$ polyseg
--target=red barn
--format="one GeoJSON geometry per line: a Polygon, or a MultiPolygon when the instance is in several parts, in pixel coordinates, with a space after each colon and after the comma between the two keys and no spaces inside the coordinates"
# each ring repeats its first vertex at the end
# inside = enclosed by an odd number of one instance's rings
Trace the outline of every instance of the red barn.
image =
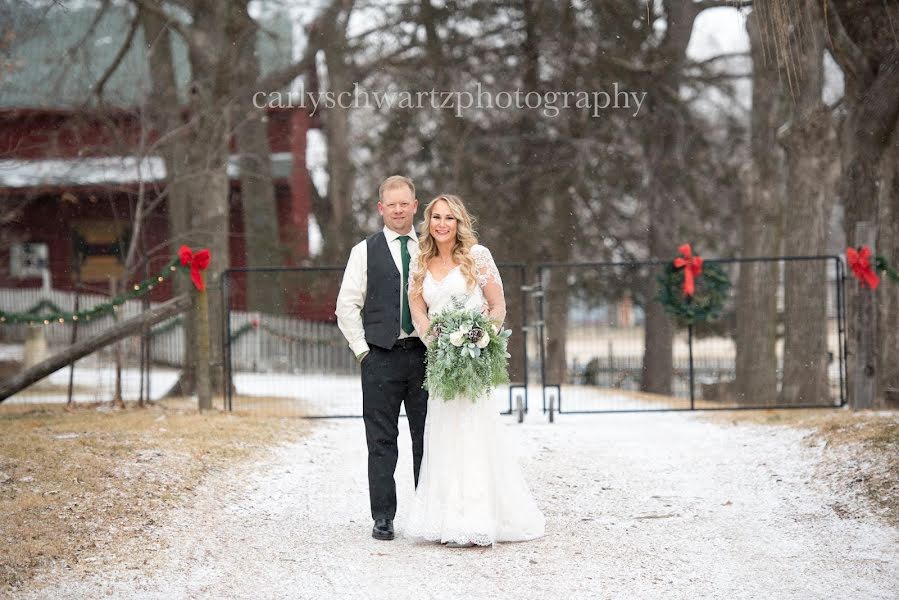
{"type": "MultiPolygon", "coordinates": [[[[4,25],[17,35],[4,38],[6,57],[0,79],[4,90],[0,101],[0,288],[32,288],[42,286],[41,271],[28,261],[46,259],[53,289],[73,290],[76,282],[75,255],[87,256],[80,266],[80,280],[101,292],[108,291],[108,278],[122,272],[120,246],[131,235],[130,220],[139,190],[152,200],[164,187],[165,169],[162,159],[139,149],[153,140],[156,132],[142,131],[140,107],[147,102],[149,74],[142,29],[138,31],[118,67],[106,82],[102,106],[93,96],[95,85],[118,48],[124,44],[133,15],[128,5],[45,9],[22,3],[10,13],[11,22],[4,25]]],[[[301,109],[269,109],[267,121],[281,240],[295,263],[309,255],[310,180],[306,162],[307,132],[318,125],[301,109]]],[[[282,68],[291,63],[298,29],[284,14],[271,15],[256,45],[263,73],[282,68]]],[[[231,183],[230,206],[230,264],[235,267],[246,265],[237,153],[233,144],[228,170],[231,183]]],[[[165,202],[164,198],[144,223],[141,246],[151,250],[151,275],[171,258],[165,202]]],[[[186,90],[191,80],[187,50],[177,35],[172,38],[172,52],[179,90],[186,90]]],[[[162,300],[172,292],[169,283],[153,290],[151,299],[162,300]]],[[[234,298],[237,309],[243,306],[241,294],[234,298]]]]}
{"type": "MultiPolygon", "coordinates": [[[[0,206],[5,214],[3,231],[6,242],[0,249],[0,272],[0,288],[40,287],[43,281],[36,270],[22,267],[23,245],[45,245],[53,289],[73,290],[77,279],[73,267],[77,250],[86,256],[79,273],[83,283],[101,285],[121,272],[120,242],[130,235],[130,218],[142,180],[149,201],[164,185],[165,169],[160,157],[136,158],[135,148],[140,138],[139,116],[135,110],[112,109],[101,112],[69,109],[0,109],[0,206]]],[[[310,181],[305,159],[307,130],[314,125],[303,110],[268,110],[268,130],[272,153],[272,167],[281,239],[296,260],[308,256],[308,222],[310,207],[310,181]]],[[[231,184],[230,213],[231,233],[230,244],[231,266],[240,267],[246,265],[237,155],[232,155],[228,168],[231,184]]],[[[144,223],[143,248],[154,248],[151,274],[172,257],[164,242],[169,238],[164,199],[144,223]]],[[[170,296],[169,283],[152,291],[154,301],[170,296]]]]}

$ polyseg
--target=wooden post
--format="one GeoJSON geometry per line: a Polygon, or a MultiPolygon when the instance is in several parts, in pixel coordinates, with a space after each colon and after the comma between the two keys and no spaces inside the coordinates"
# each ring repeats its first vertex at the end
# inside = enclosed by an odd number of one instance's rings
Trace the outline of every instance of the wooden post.
{"type": "Polygon", "coordinates": [[[45,360],[48,355],[48,350],[44,328],[44,325],[38,324],[28,324],[26,331],[26,339],[24,349],[24,367],[28,368],[45,360]]]}
{"type": "MultiPolygon", "coordinates": [[[[854,334],[855,350],[852,360],[852,370],[851,405],[854,410],[873,409],[876,392],[876,350],[877,340],[875,292],[853,278],[853,283],[856,287],[854,319],[854,334]]],[[[870,247],[872,259],[875,255],[876,228],[872,222],[856,222],[855,237],[856,246],[861,247],[866,245],[870,247]]]]}
{"type": "MultiPolygon", "coordinates": [[[[67,395],[67,407],[73,406],[74,400],[74,360],[69,366],[69,375],[67,395]]],[[[78,313],[80,309],[80,294],[81,290],[80,273],[80,267],[75,267],[75,289],[74,312],[78,313]]],[[[75,344],[77,340],[78,324],[78,320],[73,320],[71,326],[71,331],[70,346],[75,344]]]]}
{"type": "Polygon", "coordinates": [[[693,331],[692,322],[688,326],[688,366],[689,370],[690,404],[690,410],[695,410],[695,396],[694,383],[695,383],[693,359],[693,331]]]}
{"type": "MultiPolygon", "coordinates": [[[[122,392],[122,370],[123,354],[122,341],[118,341],[112,346],[115,367],[114,380],[115,386],[112,401],[114,406],[118,408],[125,408],[122,392]]],[[[110,287],[110,297],[113,298],[117,295],[118,289],[117,281],[115,277],[110,277],[109,281],[110,287]]],[[[112,312],[113,320],[118,323],[120,310],[120,306],[114,306],[112,312]]]]}
{"type": "Polygon", "coordinates": [[[200,271],[200,276],[204,284],[204,290],[192,290],[193,314],[195,319],[196,333],[196,345],[195,349],[196,365],[196,391],[198,398],[198,406],[200,411],[212,409],[210,369],[210,336],[208,298],[205,285],[206,275],[205,271],[200,271]]]}
{"type": "Polygon", "coordinates": [[[612,339],[607,340],[607,345],[608,377],[608,387],[612,388],[615,387],[619,387],[615,383],[614,352],[612,339]]]}

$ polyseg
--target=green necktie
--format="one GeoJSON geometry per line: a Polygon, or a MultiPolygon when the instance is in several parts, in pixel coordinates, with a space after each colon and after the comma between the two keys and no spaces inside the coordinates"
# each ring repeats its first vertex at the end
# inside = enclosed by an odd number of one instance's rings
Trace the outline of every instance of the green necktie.
{"type": "Polygon", "coordinates": [[[401,243],[402,281],[402,329],[407,334],[411,334],[414,330],[408,298],[408,283],[409,269],[411,257],[407,246],[407,242],[411,236],[403,236],[397,238],[401,243]]]}

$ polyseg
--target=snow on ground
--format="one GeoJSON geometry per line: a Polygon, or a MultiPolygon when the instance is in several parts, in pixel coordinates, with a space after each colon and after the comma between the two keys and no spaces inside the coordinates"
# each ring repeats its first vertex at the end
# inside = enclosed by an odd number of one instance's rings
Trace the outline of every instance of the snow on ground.
{"type": "MultiPolygon", "coordinates": [[[[107,402],[111,400],[115,384],[115,372],[113,367],[83,367],[76,364],[73,379],[75,391],[73,395],[74,402],[107,402]]],[[[43,380],[6,400],[3,404],[63,403],[67,401],[66,387],[69,381],[70,368],[64,367],[43,380]],[[42,387],[51,386],[49,391],[45,391],[42,387]]],[[[150,397],[154,400],[160,399],[177,380],[180,371],[164,368],[155,368],[151,371],[150,388],[150,397]]],[[[140,370],[136,368],[122,368],[122,392],[124,400],[137,400],[141,384],[140,370]]]]}
{"type": "MultiPolygon", "coordinates": [[[[308,416],[361,416],[362,398],[361,379],[357,375],[298,374],[235,372],[233,377],[236,391],[233,408],[237,410],[259,406],[258,402],[244,401],[248,397],[281,398],[289,401],[275,408],[285,414],[304,414],[308,416]]],[[[659,408],[658,403],[649,403],[627,394],[594,387],[565,385],[562,390],[564,408],[568,410],[637,410],[647,408],[659,408]]],[[[113,367],[80,366],[76,364],[74,375],[74,402],[108,402],[114,390],[115,376],[113,367]]],[[[11,404],[33,403],[63,403],[68,400],[64,388],[68,385],[69,369],[63,368],[50,375],[45,381],[54,387],[42,392],[40,384],[11,397],[6,403],[11,404]]],[[[151,372],[150,395],[153,400],[159,400],[177,380],[178,370],[154,367],[151,372]]],[[[137,400],[140,388],[140,370],[135,368],[123,368],[122,373],[122,392],[125,400],[137,400]]],[[[495,388],[492,398],[499,412],[508,411],[510,406],[509,389],[508,385],[495,388]]],[[[528,406],[534,411],[542,408],[541,386],[531,384],[528,389],[528,406]]],[[[511,406],[515,406],[515,399],[520,392],[515,390],[511,406]]],[[[548,391],[547,402],[553,392],[548,391]]]]}
{"type": "MultiPolygon", "coordinates": [[[[264,373],[235,373],[234,382],[237,395],[247,397],[266,397],[302,399],[302,406],[308,416],[339,416],[352,415],[361,416],[362,404],[362,391],[360,375],[331,375],[319,374],[295,375],[264,373]]],[[[509,410],[509,386],[499,386],[493,391],[492,400],[496,405],[498,412],[509,410]]],[[[530,386],[529,391],[531,398],[539,399],[540,390],[539,386],[530,386]]],[[[241,400],[234,400],[234,409],[241,409],[241,400]]]]}
{"type": "Polygon", "coordinates": [[[0,344],[0,361],[21,361],[24,353],[24,345],[0,344]]]}
{"type": "Polygon", "coordinates": [[[560,416],[550,425],[535,410],[523,426],[506,417],[506,430],[520,446],[526,475],[547,518],[547,536],[532,542],[471,549],[452,549],[411,540],[403,534],[412,487],[410,451],[405,423],[402,419],[397,539],[386,543],[370,538],[363,423],[356,419],[318,422],[306,440],[276,449],[266,460],[209,476],[183,511],[158,518],[148,534],[112,555],[83,556],[80,564],[48,573],[21,596],[25,598],[468,598],[781,599],[788,598],[893,599],[899,596],[899,531],[869,516],[863,506],[851,519],[833,506],[849,501],[842,490],[825,488],[815,471],[834,451],[802,444],[803,431],[747,425],[720,426],[680,413],[560,416]]]}

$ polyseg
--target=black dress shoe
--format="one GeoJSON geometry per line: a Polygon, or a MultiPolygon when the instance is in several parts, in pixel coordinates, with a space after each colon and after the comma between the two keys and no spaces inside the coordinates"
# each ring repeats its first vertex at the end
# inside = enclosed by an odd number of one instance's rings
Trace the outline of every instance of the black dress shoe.
{"type": "Polygon", "coordinates": [[[394,540],[394,531],[392,519],[381,518],[375,520],[372,532],[372,537],[379,540],[394,540]]]}

